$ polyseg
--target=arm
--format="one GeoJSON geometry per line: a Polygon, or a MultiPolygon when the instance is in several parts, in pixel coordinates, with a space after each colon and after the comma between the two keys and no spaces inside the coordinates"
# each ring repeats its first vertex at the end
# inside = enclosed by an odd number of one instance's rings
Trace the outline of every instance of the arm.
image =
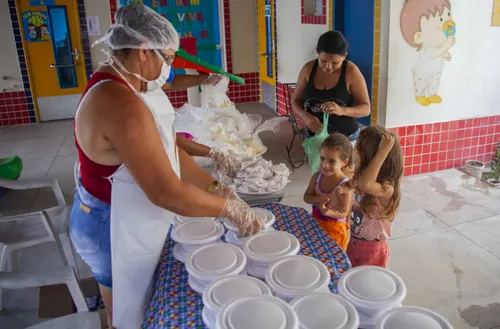
{"type": "Polygon", "coordinates": [[[349,87],[349,91],[352,95],[354,99],[356,105],[353,107],[343,107],[344,113],[343,115],[355,118],[359,118],[364,117],[369,115],[371,111],[370,106],[370,100],[366,82],[362,74],[357,66],[353,63],[349,63],[347,71],[347,75],[350,81],[349,87]]]}
{"type": "Polygon", "coordinates": [[[209,76],[207,75],[175,75],[174,80],[170,83],[165,84],[161,89],[165,91],[170,90],[182,90],[198,86],[204,84],[209,76]]]}
{"type": "Polygon", "coordinates": [[[146,107],[144,103],[133,94],[129,92],[124,93],[122,89],[126,87],[109,84],[98,89],[101,104],[114,104],[117,111],[107,111],[103,120],[107,121],[106,137],[112,144],[135,180],[151,202],[160,207],[164,208],[181,215],[197,217],[216,217],[220,215],[226,204],[226,199],[212,195],[187,182],[181,181],[174,172],[169,159],[165,151],[152,114],[146,107]],[[111,96],[117,94],[122,97],[111,96]]]}
{"type": "Polygon", "coordinates": [[[204,191],[208,191],[209,186],[213,183],[215,179],[206,171],[199,167],[190,155],[187,154],[184,150],[180,149],[179,152],[179,159],[181,170],[181,179],[183,182],[191,184],[199,188],[204,191]]]}
{"type": "Polygon", "coordinates": [[[312,176],[312,177],[306,191],[304,195],[304,202],[308,204],[316,204],[321,202],[325,200],[323,198],[321,195],[317,195],[315,192],[315,186],[318,173],[317,173],[312,176]]]}
{"type": "Polygon", "coordinates": [[[321,207],[321,211],[324,216],[332,218],[346,218],[348,217],[351,206],[351,200],[352,194],[350,191],[348,192],[340,195],[341,199],[341,209],[343,210],[337,209],[335,209],[335,206],[333,198],[330,202],[330,207],[321,207]]]}
{"type": "Polygon", "coordinates": [[[431,49],[433,58],[434,57],[439,57],[444,55],[455,43],[455,36],[449,36],[445,42],[441,45],[432,49],[431,49]]]}
{"type": "Polygon", "coordinates": [[[211,148],[207,146],[200,144],[188,139],[183,136],[179,134],[176,135],[177,140],[177,144],[179,148],[183,149],[188,155],[193,156],[204,157],[208,157],[209,154],[211,150],[211,148]]]}
{"type": "Polygon", "coordinates": [[[357,181],[357,188],[361,191],[372,196],[386,199],[390,199],[394,192],[394,187],[387,184],[382,184],[377,182],[377,178],[380,170],[384,162],[391,150],[394,144],[394,137],[383,135],[381,143],[378,151],[364,171],[360,175],[357,181]]]}

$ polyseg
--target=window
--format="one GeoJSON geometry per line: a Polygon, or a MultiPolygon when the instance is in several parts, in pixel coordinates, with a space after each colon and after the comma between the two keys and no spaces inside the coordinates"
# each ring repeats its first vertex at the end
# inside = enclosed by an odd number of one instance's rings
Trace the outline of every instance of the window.
{"type": "Polygon", "coordinates": [[[303,24],[315,24],[322,25],[326,24],[326,18],[327,14],[326,5],[326,0],[302,0],[302,18],[301,20],[303,24]]]}

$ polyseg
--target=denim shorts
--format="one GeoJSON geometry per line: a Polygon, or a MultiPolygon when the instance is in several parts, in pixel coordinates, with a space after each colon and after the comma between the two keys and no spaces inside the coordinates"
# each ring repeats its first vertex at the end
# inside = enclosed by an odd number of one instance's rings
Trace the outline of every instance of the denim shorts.
{"type": "Polygon", "coordinates": [[[79,188],[75,192],[74,201],[70,217],[70,236],[76,251],[91,269],[97,282],[101,285],[111,289],[112,285],[111,251],[110,234],[110,217],[111,209],[110,205],[94,197],[87,192],[79,182],[79,188]]]}

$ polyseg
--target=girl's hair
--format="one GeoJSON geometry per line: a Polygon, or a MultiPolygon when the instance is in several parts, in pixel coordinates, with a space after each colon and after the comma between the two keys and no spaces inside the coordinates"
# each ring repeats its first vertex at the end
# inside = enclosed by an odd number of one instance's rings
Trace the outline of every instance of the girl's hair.
{"type": "Polygon", "coordinates": [[[348,138],[344,135],[339,133],[333,133],[326,138],[321,144],[321,148],[326,148],[333,151],[338,151],[340,155],[342,161],[346,160],[351,161],[352,145],[348,138]]]}
{"type": "Polygon", "coordinates": [[[347,46],[348,48],[347,42],[342,33],[334,30],[333,31],[329,31],[320,36],[317,45],[316,50],[318,54],[322,52],[327,53],[333,55],[345,55],[347,51],[347,46]]]}
{"type": "MultiPolygon", "coordinates": [[[[359,155],[360,163],[355,169],[354,180],[358,179],[360,175],[367,167],[373,159],[378,151],[381,138],[384,133],[394,136],[395,142],[393,147],[382,165],[376,180],[380,184],[385,187],[392,186],[394,191],[389,204],[383,213],[376,213],[377,217],[382,220],[392,221],[394,218],[400,206],[401,195],[400,182],[403,175],[404,168],[402,151],[398,139],[393,133],[388,131],[381,127],[371,126],[361,131],[356,144],[356,149],[359,155]]],[[[368,195],[364,195],[360,203],[360,207],[363,214],[370,215],[374,213],[374,208],[378,203],[375,197],[368,195]]]]}

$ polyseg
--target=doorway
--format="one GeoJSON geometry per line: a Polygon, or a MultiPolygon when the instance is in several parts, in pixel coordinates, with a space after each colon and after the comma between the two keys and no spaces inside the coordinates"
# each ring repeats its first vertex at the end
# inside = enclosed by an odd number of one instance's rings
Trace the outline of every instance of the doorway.
{"type": "Polygon", "coordinates": [[[16,4],[20,13],[22,34],[25,47],[26,58],[30,71],[30,77],[34,99],[37,105],[40,121],[47,121],[74,118],[77,106],[87,82],[85,62],[84,58],[77,1],[73,0],[46,0],[42,1],[26,0],[17,0],[16,4]]]}
{"type": "Polygon", "coordinates": [[[276,34],[275,29],[275,0],[257,0],[258,38],[259,64],[259,71],[261,91],[261,102],[271,109],[276,110],[276,47],[275,38],[276,34]]]}

